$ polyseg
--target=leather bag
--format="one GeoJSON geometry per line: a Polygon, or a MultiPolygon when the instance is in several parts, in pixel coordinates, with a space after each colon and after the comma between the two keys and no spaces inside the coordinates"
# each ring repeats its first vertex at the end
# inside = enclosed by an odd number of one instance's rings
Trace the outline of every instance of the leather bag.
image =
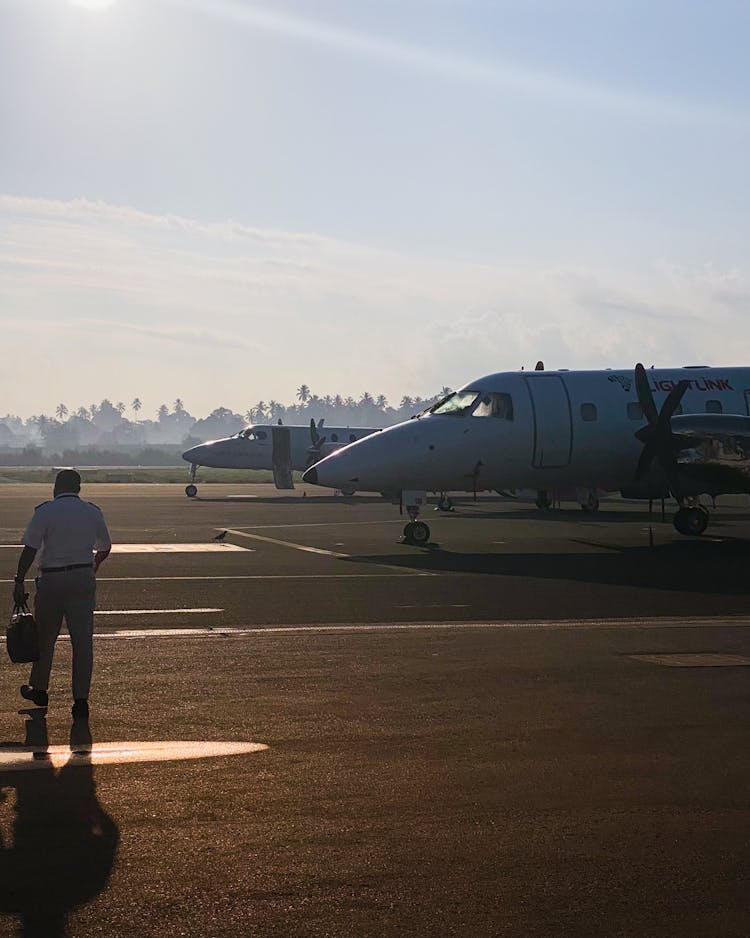
{"type": "Polygon", "coordinates": [[[38,661],[40,656],[37,626],[33,615],[25,603],[21,606],[15,604],[6,632],[6,642],[8,655],[13,663],[26,663],[38,661]]]}

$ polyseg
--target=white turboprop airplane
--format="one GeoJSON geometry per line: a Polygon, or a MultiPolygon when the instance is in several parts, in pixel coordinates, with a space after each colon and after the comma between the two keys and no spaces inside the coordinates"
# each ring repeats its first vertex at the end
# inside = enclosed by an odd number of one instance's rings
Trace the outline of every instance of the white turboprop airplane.
{"type": "Polygon", "coordinates": [[[183,453],[182,458],[191,464],[190,481],[185,490],[187,496],[191,498],[197,496],[195,477],[198,466],[233,469],[272,470],[276,487],[283,490],[294,489],[292,471],[301,471],[340,448],[379,431],[374,428],[324,427],[324,419],[316,425],[312,419],[309,426],[257,425],[248,427],[230,437],[200,444],[183,453]]]}
{"type": "Polygon", "coordinates": [[[699,536],[708,526],[708,511],[698,503],[699,495],[750,493],[750,368],[717,368],[702,366],[647,371],[639,364],[635,370],[505,372],[474,380],[416,417],[331,454],[303,473],[304,482],[336,488],[348,494],[358,490],[391,493],[411,518],[404,530],[405,541],[424,545],[430,538],[429,528],[417,518],[428,491],[533,489],[546,492],[575,487],[590,491],[619,492],[630,498],[653,499],[673,495],[679,504],[673,523],[680,533],[699,536]]]}

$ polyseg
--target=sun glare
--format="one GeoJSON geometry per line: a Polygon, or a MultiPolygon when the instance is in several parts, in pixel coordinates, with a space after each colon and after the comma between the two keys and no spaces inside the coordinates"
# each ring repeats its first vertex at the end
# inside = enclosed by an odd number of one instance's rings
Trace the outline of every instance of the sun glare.
{"type": "Polygon", "coordinates": [[[115,0],[68,0],[73,5],[85,8],[91,10],[102,10],[111,6],[114,4],[115,0]]]}

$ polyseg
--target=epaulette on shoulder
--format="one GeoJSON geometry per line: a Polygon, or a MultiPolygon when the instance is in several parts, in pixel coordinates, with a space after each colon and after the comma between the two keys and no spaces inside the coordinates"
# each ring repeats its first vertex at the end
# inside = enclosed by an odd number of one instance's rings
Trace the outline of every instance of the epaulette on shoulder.
{"type": "Polygon", "coordinates": [[[47,500],[34,507],[36,508],[33,510],[36,510],[35,511],[47,504],[50,504],[51,500],[47,500]]]}

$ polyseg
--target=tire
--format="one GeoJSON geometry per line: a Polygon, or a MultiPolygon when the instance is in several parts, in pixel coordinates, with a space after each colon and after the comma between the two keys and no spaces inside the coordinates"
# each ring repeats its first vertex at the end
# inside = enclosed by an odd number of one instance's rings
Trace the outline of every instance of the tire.
{"type": "Polygon", "coordinates": [[[547,492],[545,491],[539,491],[536,498],[535,503],[539,510],[547,510],[552,507],[552,503],[547,492]]]}
{"type": "Polygon", "coordinates": [[[430,538],[430,529],[426,523],[419,521],[414,521],[408,523],[404,528],[403,536],[406,543],[413,544],[417,546],[422,546],[428,543],[430,538]]]}
{"type": "Polygon", "coordinates": [[[595,513],[599,511],[600,504],[598,498],[592,497],[584,504],[581,504],[581,508],[584,513],[595,513]]]}
{"type": "Polygon", "coordinates": [[[185,489],[185,493],[188,498],[196,498],[198,490],[196,485],[192,484],[187,485],[185,489]]]}
{"type": "Polygon", "coordinates": [[[686,536],[691,536],[695,537],[703,534],[708,526],[709,518],[708,511],[701,506],[701,507],[679,509],[674,518],[674,525],[677,531],[686,536]]]}

